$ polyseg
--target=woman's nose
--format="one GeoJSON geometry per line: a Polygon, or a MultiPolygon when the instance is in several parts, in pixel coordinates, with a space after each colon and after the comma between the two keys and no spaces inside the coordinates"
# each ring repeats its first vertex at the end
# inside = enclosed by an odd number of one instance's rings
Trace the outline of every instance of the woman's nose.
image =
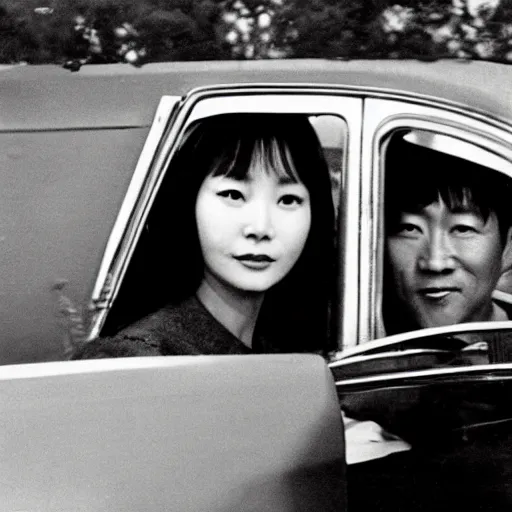
{"type": "Polygon", "coordinates": [[[257,240],[267,239],[269,240],[275,237],[275,233],[272,212],[272,208],[263,201],[256,202],[248,208],[247,215],[243,229],[243,235],[249,238],[253,238],[257,240]]]}
{"type": "Polygon", "coordinates": [[[426,240],[419,258],[418,263],[420,270],[439,273],[454,270],[455,268],[455,262],[453,250],[450,242],[449,237],[446,233],[439,232],[435,232],[426,240]]]}

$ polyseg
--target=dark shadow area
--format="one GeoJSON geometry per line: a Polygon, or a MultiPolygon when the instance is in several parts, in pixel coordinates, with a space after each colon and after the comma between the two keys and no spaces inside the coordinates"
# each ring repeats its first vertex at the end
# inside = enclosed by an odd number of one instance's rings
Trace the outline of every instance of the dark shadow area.
{"type": "Polygon", "coordinates": [[[391,455],[384,458],[349,466],[347,472],[349,512],[372,510],[381,512],[394,511],[445,511],[462,510],[468,512],[509,510],[512,505],[512,407],[510,400],[512,384],[509,380],[489,382],[459,382],[424,385],[407,388],[383,389],[351,394],[342,398],[342,406],[347,414],[358,419],[375,421],[394,434],[398,435],[412,445],[411,451],[391,455]]]}

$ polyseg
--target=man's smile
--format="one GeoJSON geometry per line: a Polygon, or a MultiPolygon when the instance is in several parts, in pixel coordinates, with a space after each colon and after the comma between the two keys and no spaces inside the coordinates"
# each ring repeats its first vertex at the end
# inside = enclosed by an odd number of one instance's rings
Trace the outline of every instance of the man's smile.
{"type": "Polygon", "coordinates": [[[434,287],[426,287],[419,290],[418,292],[420,296],[429,300],[434,301],[440,301],[446,298],[453,293],[460,292],[461,290],[460,288],[448,286],[438,286],[434,287]]]}

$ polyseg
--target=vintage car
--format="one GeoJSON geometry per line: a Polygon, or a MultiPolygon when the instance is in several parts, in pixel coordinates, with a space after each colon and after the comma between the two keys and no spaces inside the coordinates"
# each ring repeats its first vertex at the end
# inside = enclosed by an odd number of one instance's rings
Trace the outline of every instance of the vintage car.
{"type": "Polygon", "coordinates": [[[449,135],[511,160],[512,94],[507,86],[512,71],[509,66],[494,63],[445,61],[434,62],[396,61],[283,61],[149,64],[140,69],[125,65],[86,66],[76,74],[55,66],[14,66],[0,71],[0,92],[2,99],[2,200],[2,290],[0,364],[63,360],[72,345],[101,334],[109,324],[109,314],[119,297],[125,273],[174,148],[185,127],[195,119],[219,113],[236,112],[304,113],[310,116],[319,133],[332,169],[334,196],[338,197],[339,279],[334,315],[339,319],[336,336],[339,350],[384,337],[381,309],[382,291],[382,251],[383,155],[389,134],[407,127],[449,135]]]}
{"type": "MultiPolygon", "coordinates": [[[[131,269],[142,264],[150,270],[153,256],[144,244],[144,230],[166,172],[172,172],[173,154],[187,126],[196,120],[223,113],[305,114],[317,131],[329,163],[337,215],[338,274],[331,313],[336,321],[328,363],[336,385],[338,400],[346,420],[348,510],[451,510],[455,503],[467,510],[507,510],[512,503],[509,479],[512,467],[510,387],[512,376],[512,322],[480,322],[391,334],[386,332],[383,256],[385,183],[388,144],[406,132],[461,143],[466,155],[476,154],[489,170],[512,178],[512,66],[486,62],[458,62],[289,60],[277,61],[149,64],[139,69],[124,65],[85,66],[76,74],[54,66],[15,66],[0,71],[2,167],[1,206],[2,288],[0,364],[6,365],[1,382],[9,401],[2,417],[14,414],[16,396],[28,396],[39,386],[30,376],[48,380],[37,400],[48,400],[53,390],[78,383],[77,394],[87,393],[87,384],[76,376],[104,375],[106,383],[135,368],[103,362],[91,369],[82,362],[65,362],[73,351],[95,337],[113,333],[133,304],[151,305],[152,295],[162,293],[154,276],[141,283],[131,269]],[[51,379],[61,373],[70,377],[58,384],[51,379]],[[10,385],[27,381],[20,394],[10,385]]],[[[11,492],[11,510],[36,510],[35,501],[22,501],[15,476],[2,482],[11,492]]],[[[510,304],[512,254],[495,292],[498,299],[510,304]]],[[[69,509],[71,490],[62,505],[48,497],[41,511],[69,509]]],[[[84,493],[76,510],[108,510],[108,501],[89,507],[84,493]]],[[[130,511],[151,508],[113,500],[112,504],[130,511]]],[[[98,415],[100,397],[83,407],[98,415]]],[[[69,430],[85,421],[79,414],[68,421],[69,430]]],[[[63,403],[74,408],[74,395],[63,393],[63,403]]],[[[46,415],[43,429],[54,432],[56,425],[46,415]]],[[[72,449],[73,441],[61,432],[74,458],[81,449],[72,449]]],[[[41,454],[49,448],[39,440],[34,452],[41,454]]],[[[93,381],[93,396],[100,396],[101,385],[93,381]]],[[[54,416],[66,409],[51,402],[54,416]]],[[[11,451],[11,461],[29,456],[11,451]]],[[[163,502],[156,500],[153,510],[165,510],[163,502]]],[[[286,510],[314,510],[288,504],[286,510]]],[[[121,493],[114,477],[112,494],[121,493]]],[[[89,441],[95,432],[84,427],[89,441]]],[[[294,377],[286,369],[283,382],[294,377]]],[[[260,403],[244,402],[250,410],[260,403]]],[[[33,418],[25,424],[38,425],[33,418]]]]}

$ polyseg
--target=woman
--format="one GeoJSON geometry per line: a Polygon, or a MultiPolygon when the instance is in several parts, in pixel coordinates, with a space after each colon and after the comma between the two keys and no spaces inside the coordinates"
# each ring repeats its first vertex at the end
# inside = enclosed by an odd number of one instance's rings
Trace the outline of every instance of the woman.
{"type": "Polygon", "coordinates": [[[329,290],[332,285],[334,226],[334,217],[328,169],[317,137],[306,116],[266,114],[226,114],[197,121],[188,129],[167,173],[117,301],[103,334],[111,335],[87,344],[74,358],[118,357],[148,355],[213,354],[318,351],[327,350],[329,290]],[[133,324],[131,319],[140,315],[144,308],[155,310],[133,324]],[[119,325],[132,324],[118,331],[119,325]]]}

